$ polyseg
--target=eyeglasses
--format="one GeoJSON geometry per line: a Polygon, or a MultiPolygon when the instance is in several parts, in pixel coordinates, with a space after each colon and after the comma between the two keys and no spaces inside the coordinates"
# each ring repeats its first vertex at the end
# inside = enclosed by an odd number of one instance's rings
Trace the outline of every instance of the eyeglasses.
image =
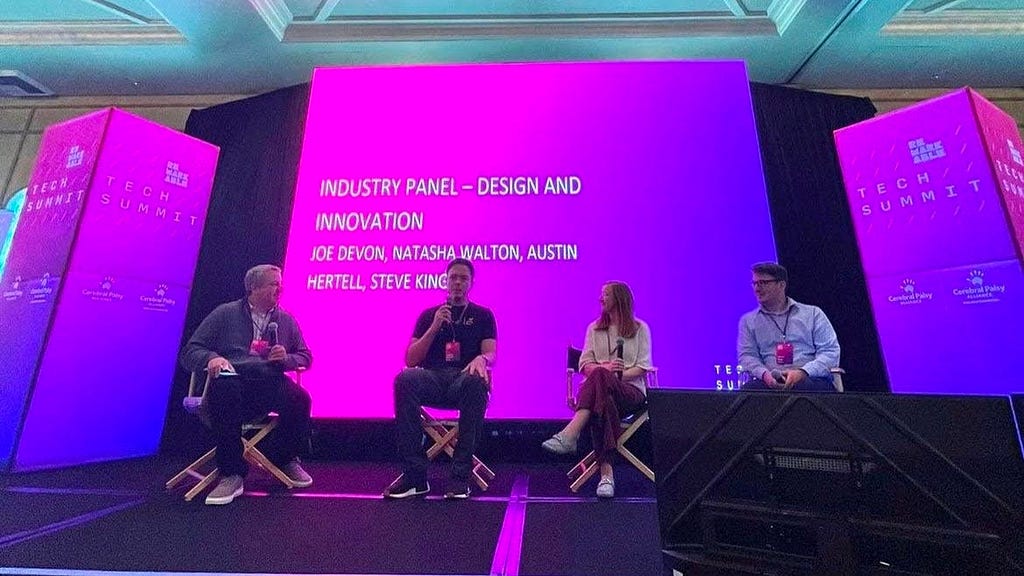
{"type": "Polygon", "coordinates": [[[752,281],[751,284],[754,287],[765,287],[771,284],[780,282],[782,280],[776,279],[772,279],[768,280],[760,280],[752,281]]]}

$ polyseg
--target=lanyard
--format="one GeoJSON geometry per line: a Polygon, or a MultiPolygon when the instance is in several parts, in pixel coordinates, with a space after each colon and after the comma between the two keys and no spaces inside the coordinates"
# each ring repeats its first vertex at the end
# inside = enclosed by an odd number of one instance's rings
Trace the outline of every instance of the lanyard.
{"type": "Polygon", "coordinates": [[[786,313],[784,325],[780,326],[778,322],[775,319],[774,315],[767,313],[762,310],[762,313],[768,317],[780,332],[784,340],[788,339],[787,338],[788,326],[792,310],[792,306],[790,306],[786,313]]]}
{"type": "Polygon", "coordinates": [[[274,309],[269,310],[266,315],[266,319],[261,327],[256,320],[250,308],[250,319],[252,323],[255,330],[254,340],[258,340],[262,339],[263,334],[270,322],[274,309]]]}
{"type": "Polygon", "coordinates": [[[456,325],[462,322],[468,310],[469,304],[468,301],[457,320],[453,318],[449,324],[451,329],[452,335],[451,341],[457,341],[456,329],[456,325]]]}

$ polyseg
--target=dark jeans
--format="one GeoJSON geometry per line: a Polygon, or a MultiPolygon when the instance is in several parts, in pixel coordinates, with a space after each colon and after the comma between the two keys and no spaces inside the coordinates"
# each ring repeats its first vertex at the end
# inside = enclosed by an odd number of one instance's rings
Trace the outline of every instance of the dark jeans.
{"type": "Polygon", "coordinates": [[[257,376],[243,375],[217,378],[210,383],[207,399],[209,406],[212,429],[216,443],[216,462],[222,476],[235,475],[244,476],[248,470],[247,462],[242,457],[243,450],[241,428],[243,424],[270,412],[278,413],[278,426],[272,433],[275,450],[265,454],[275,465],[283,466],[303,451],[306,445],[309,431],[311,400],[309,394],[286,375],[279,373],[270,373],[257,376]]]}
{"type": "Polygon", "coordinates": [[[419,482],[425,479],[428,461],[423,443],[423,433],[420,423],[420,406],[429,406],[459,410],[459,436],[454,448],[452,478],[468,480],[473,467],[472,458],[476,447],[488,400],[488,388],[486,380],[478,376],[453,370],[430,370],[419,368],[407,368],[397,376],[394,383],[397,442],[399,455],[403,463],[403,472],[409,480],[419,482]]]}
{"type": "MultiPolygon", "coordinates": [[[[807,377],[802,381],[792,387],[787,391],[803,392],[813,391],[816,392],[835,392],[832,377],[822,378],[807,377]]],[[[752,379],[742,386],[742,390],[758,390],[781,391],[786,391],[769,388],[761,379],[752,379]]]]}

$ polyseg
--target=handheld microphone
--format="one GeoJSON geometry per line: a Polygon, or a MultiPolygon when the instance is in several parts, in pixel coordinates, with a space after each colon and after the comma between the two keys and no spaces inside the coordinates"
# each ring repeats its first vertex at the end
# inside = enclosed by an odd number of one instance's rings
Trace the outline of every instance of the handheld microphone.
{"type": "Polygon", "coordinates": [[[777,383],[781,384],[785,383],[786,379],[782,372],[778,369],[774,369],[770,371],[771,378],[777,382],[777,383]]]}
{"type": "MultiPolygon", "coordinates": [[[[454,300],[455,300],[453,296],[449,294],[446,299],[445,304],[449,309],[450,310],[454,305],[454,300]]],[[[452,319],[450,317],[449,319],[444,322],[450,323],[452,323],[452,319]]]]}
{"type": "MultiPolygon", "coordinates": [[[[616,356],[619,360],[623,360],[624,350],[624,339],[620,337],[617,339],[615,352],[616,356]]],[[[615,375],[621,380],[623,374],[623,370],[616,370],[615,375]]]]}
{"type": "Polygon", "coordinates": [[[278,324],[275,322],[269,322],[266,327],[267,336],[268,344],[271,347],[278,345],[278,324]]]}

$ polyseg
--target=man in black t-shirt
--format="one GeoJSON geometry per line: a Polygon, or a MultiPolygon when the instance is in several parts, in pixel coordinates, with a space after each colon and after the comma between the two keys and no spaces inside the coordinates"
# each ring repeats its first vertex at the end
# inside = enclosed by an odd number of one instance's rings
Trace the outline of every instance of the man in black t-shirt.
{"type": "Polygon", "coordinates": [[[430,489],[425,476],[428,462],[422,442],[422,431],[419,423],[421,405],[459,409],[459,438],[453,455],[452,480],[445,494],[446,499],[464,499],[470,496],[469,478],[472,468],[472,459],[487,404],[490,387],[489,368],[495,360],[496,346],[496,327],[493,313],[488,309],[469,302],[467,298],[475,276],[471,261],[459,258],[452,261],[447,267],[448,299],[445,304],[429,308],[419,316],[411,342],[406,352],[406,367],[395,380],[395,407],[399,454],[403,462],[403,475],[384,491],[385,498],[401,498],[426,494],[430,489]]]}

